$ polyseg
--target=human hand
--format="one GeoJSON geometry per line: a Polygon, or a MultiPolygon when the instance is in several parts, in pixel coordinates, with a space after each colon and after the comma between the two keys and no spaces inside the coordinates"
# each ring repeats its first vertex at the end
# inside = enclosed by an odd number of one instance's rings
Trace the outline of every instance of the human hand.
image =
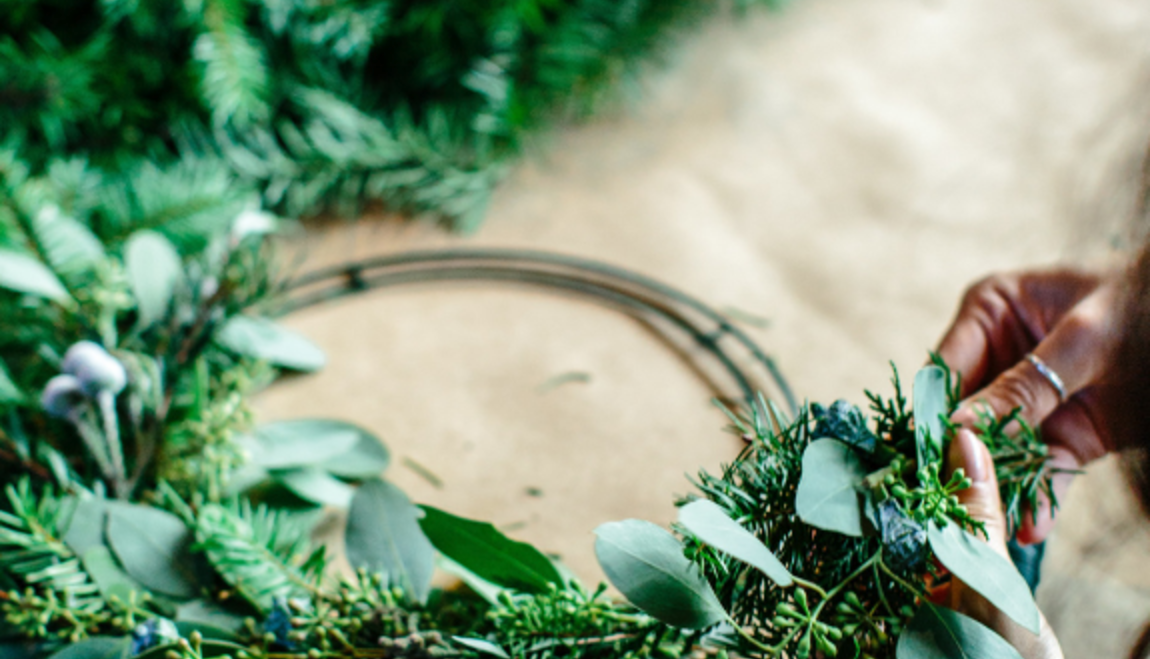
{"type": "MultiPolygon", "coordinates": [[[[1111,450],[1114,444],[1103,422],[1104,377],[1119,335],[1117,326],[1119,274],[1105,275],[1074,270],[1062,269],[991,276],[968,289],[957,315],[938,348],[939,355],[962,376],[962,404],[951,420],[969,428],[974,426],[979,405],[988,405],[994,416],[1001,417],[1020,406],[1022,419],[1041,429],[1043,439],[1050,449],[1051,466],[1062,471],[1054,476],[1055,494],[1064,494],[1074,471],[1111,450]],[[1040,370],[1025,358],[1032,353],[1061,378],[1066,399],[1040,370]]],[[[1018,541],[1027,544],[1043,541],[1053,525],[1049,502],[1043,493],[1035,520],[1028,513],[1016,533],[1018,541]]]]}
{"type": "MultiPolygon", "coordinates": [[[[960,467],[972,481],[972,486],[957,493],[961,503],[965,505],[972,518],[985,524],[988,543],[993,550],[1009,560],[1006,544],[1006,520],[1003,512],[993,461],[987,448],[970,430],[962,429],[957,432],[948,449],[947,462],[948,475],[960,467]]],[[[1040,618],[1040,631],[1037,636],[1016,623],[992,605],[981,595],[956,579],[950,582],[948,591],[942,594],[950,607],[975,619],[995,631],[1013,645],[1025,659],[1063,659],[1062,650],[1052,630],[1044,617],[1040,618]]]]}

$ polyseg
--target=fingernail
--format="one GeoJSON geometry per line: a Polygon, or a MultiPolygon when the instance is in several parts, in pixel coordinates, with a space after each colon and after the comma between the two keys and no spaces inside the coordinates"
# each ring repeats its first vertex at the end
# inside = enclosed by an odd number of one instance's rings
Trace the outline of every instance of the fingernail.
{"type": "Polygon", "coordinates": [[[964,428],[957,431],[951,447],[951,457],[964,469],[966,476],[976,483],[986,480],[988,476],[980,440],[969,430],[964,428]]]}

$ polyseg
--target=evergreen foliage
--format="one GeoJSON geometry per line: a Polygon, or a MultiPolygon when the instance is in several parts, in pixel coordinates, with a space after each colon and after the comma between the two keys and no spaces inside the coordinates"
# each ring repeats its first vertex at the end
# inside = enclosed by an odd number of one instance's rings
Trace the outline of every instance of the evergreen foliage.
{"type": "Polygon", "coordinates": [[[240,190],[258,189],[267,208],[293,217],[331,208],[350,213],[375,200],[401,211],[433,214],[464,230],[477,226],[493,187],[531,138],[555,122],[587,114],[618,86],[627,83],[678,27],[692,24],[717,4],[707,0],[214,0],[155,1],[127,0],[4,0],[0,6],[0,140],[33,175],[44,175],[61,159],[72,164],[56,175],[76,174],[84,161],[100,176],[129,177],[158,175],[148,168],[181,172],[184,185],[164,191],[167,199],[124,198],[158,214],[165,207],[211,206],[223,180],[240,190]]]}
{"type": "MultiPolygon", "coordinates": [[[[0,168],[0,481],[0,654],[42,659],[207,659],[405,659],[503,657],[522,659],[647,659],[736,654],[747,657],[849,656],[899,659],[957,634],[992,658],[1017,659],[1005,642],[970,618],[928,604],[929,589],[959,577],[1018,623],[1036,629],[1037,610],[1022,576],[974,535],[979,529],[955,494],[971,484],[960,471],[943,478],[941,451],[957,385],[943,366],[929,366],[916,376],[911,407],[896,380],[894,399],[871,394],[872,415],[844,403],[804,406],[794,420],[764,401],[730,419],[748,447],[721,474],[699,474],[700,497],[684,504],[674,533],[638,519],[606,524],[598,530],[598,558],[625,601],[582,586],[544,553],[485,524],[414,503],[382,477],[391,459],[377,438],[356,425],[332,420],[299,420],[255,426],[247,398],[280,370],[322,366],[322,351],[263,315],[278,290],[273,249],[277,221],[235,195],[197,196],[172,187],[192,176],[208,182],[220,174],[181,161],[166,169],[146,165],[120,176],[94,170],[77,160],[55,162],[38,175],[10,156],[0,168]],[[310,542],[320,506],[351,507],[346,543],[354,572],[337,572],[326,549],[310,542]],[[430,574],[437,557],[468,586],[455,589],[434,588],[430,574]]],[[[1002,461],[997,470],[1013,519],[1050,480],[1046,451],[1032,428],[1010,437],[1001,422],[985,419],[982,438],[1002,461]]]]}

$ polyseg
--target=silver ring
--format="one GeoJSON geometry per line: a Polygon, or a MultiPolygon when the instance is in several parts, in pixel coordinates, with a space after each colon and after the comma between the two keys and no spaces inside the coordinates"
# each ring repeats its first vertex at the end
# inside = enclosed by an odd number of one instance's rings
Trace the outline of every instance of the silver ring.
{"type": "Polygon", "coordinates": [[[1035,368],[1054,388],[1057,392],[1059,397],[1060,403],[1065,403],[1067,399],[1067,392],[1065,386],[1061,377],[1040,358],[1032,353],[1026,355],[1026,358],[1035,368]]]}

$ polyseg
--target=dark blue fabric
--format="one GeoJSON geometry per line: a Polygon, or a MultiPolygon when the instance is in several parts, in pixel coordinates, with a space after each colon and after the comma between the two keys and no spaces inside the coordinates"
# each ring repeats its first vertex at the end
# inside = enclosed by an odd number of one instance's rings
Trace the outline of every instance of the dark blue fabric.
{"type": "Polygon", "coordinates": [[[1045,542],[1038,543],[1033,545],[1022,545],[1012,538],[1008,544],[1008,551],[1015,565],[1030,587],[1032,593],[1037,589],[1041,575],[1041,564],[1045,550],[1045,542]]]}

